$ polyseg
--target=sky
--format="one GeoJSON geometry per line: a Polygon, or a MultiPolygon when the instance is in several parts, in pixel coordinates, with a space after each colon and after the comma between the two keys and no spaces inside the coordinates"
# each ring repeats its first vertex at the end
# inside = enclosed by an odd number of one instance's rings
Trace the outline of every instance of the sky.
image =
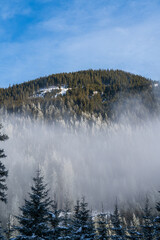
{"type": "Polygon", "coordinates": [[[160,69],[159,65],[160,61],[160,0],[154,0],[81,0],[6,0],[0,2],[0,87],[6,87],[40,77],[55,73],[70,72],[81,70],[94,69],[119,69],[144,76],[153,80],[160,80],[160,69]]]}

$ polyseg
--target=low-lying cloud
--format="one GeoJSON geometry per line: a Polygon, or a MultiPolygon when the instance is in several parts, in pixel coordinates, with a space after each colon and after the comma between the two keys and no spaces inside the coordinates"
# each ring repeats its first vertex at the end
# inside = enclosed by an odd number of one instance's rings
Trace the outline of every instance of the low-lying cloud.
{"type": "Polygon", "coordinates": [[[159,176],[160,162],[159,158],[160,154],[159,141],[160,143],[160,121],[157,119],[133,126],[123,119],[123,124],[119,123],[106,126],[97,127],[96,125],[91,127],[84,123],[79,128],[75,129],[72,127],[68,128],[45,124],[20,117],[13,117],[11,116],[3,121],[4,131],[9,135],[9,140],[2,144],[8,157],[5,161],[6,166],[9,170],[8,185],[8,192],[9,200],[7,208],[9,212],[16,213],[23,199],[27,197],[36,169],[41,168],[53,196],[55,192],[59,203],[60,207],[66,197],[71,200],[75,200],[83,195],[85,195],[90,205],[95,209],[100,207],[102,201],[106,209],[112,208],[116,198],[117,197],[121,203],[127,200],[135,202],[138,196],[145,194],[150,194],[160,189],[160,180],[159,176]]]}

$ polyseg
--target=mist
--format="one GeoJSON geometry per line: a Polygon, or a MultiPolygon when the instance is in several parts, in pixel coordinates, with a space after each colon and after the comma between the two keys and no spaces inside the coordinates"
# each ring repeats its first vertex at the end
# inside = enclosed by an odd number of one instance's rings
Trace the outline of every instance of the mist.
{"type": "Polygon", "coordinates": [[[40,168],[50,189],[51,198],[55,193],[60,207],[63,203],[64,199],[68,199],[74,201],[84,195],[90,206],[94,209],[100,209],[102,201],[106,209],[112,208],[116,198],[121,202],[130,201],[136,203],[143,195],[148,194],[153,198],[154,194],[160,189],[160,179],[159,175],[160,167],[160,149],[159,145],[160,141],[160,121],[158,118],[144,121],[139,124],[132,124],[124,118],[119,123],[109,124],[97,124],[90,126],[86,123],[82,122],[76,127],[59,126],[55,124],[49,124],[28,118],[8,116],[1,121],[4,127],[3,131],[9,136],[9,140],[1,144],[5,151],[7,157],[4,161],[6,167],[9,171],[8,183],[8,206],[6,211],[17,214],[19,206],[23,203],[24,198],[27,198],[32,183],[32,179],[37,169],[40,168]]]}

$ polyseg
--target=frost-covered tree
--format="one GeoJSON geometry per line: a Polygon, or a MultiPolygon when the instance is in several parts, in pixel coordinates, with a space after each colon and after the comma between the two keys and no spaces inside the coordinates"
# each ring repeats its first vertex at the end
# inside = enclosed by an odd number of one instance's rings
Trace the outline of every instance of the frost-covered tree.
{"type": "Polygon", "coordinates": [[[64,240],[68,239],[72,239],[72,232],[71,211],[70,203],[68,199],[66,199],[63,211],[62,210],[61,225],[61,235],[60,239],[64,240]]]}
{"type": "MultiPolygon", "coordinates": [[[[160,240],[160,201],[156,203],[156,209],[159,214],[155,219],[154,221],[155,223],[155,236],[157,240],[160,240]]],[[[160,191],[159,192],[160,194],[160,191]]]]}
{"type": "Polygon", "coordinates": [[[5,240],[4,233],[2,227],[0,225],[0,240],[5,240]]]}
{"type": "Polygon", "coordinates": [[[15,219],[15,217],[13,215],[9,214],[6,228],[5,233],[6,237],[8,240],[12,238],[13,237],[14,227],[15,223],[14,225],[15,219]]]}
{"type": "Polygon", "coordinates": [[[58,205],[56,200],[54,199],[52,206],[52,210],[49,213],[49,218],[52,230],[51,231],[51,239],[56,240],[60,237],[60,228],[59,223],[60,225],[61,218],[60,216],[61,210],[58,209],[58,205]]]}
{"type": "Polygon", "coordinates": [[[88,222],[88,239],[91,239],[89,240],[94,239],[95,239],[96,231],[95,227],[95,223],[92,216],[92,211],[90,211],[88,222]]]}
{"type": "MultiPolygon", "coordinates": [[[[4,164],[0,161],[0,199],[1,201],[6,203],[7,201],[7,196],[6,192],[7,190],[6,179],[8,175],[8,171],[6,169],[4,164]]],[[[3,135],[0,131],[0,141],[4,141],[8,139],[8,136],[4,134],[3,135]]],[[[5,158],[6,156],[3,149],[0,149],[0,159],[5,158]]],[[[2,129],[2,125],[0,123],[0,130],[2,129]]]]}
{"type": "Polygon", "coordinates": [[[49,237],[51,233],[51,229],[49,227],[49,222],[50,218],[49,214],[50,208],[52,202],[48,196],[48,190],[46,190],[47,186],[48,185],[44,184],[44,179],[39,170],[38,170],[36,174],[36,177],[32,179],[34,183],[31,189],[31,193],[29,193],[29,200],[25,200],[25,204],[19,209],[22,213],[21,215],[17,217],[19,224],[20,225],[14,228],[19,231],[19,235],[15,238],[15,240],[30,239],[50,239],[49,237]]]}
{"type": "Polygon", "coordinates": [[[112,231],[113,233],[111,237],[111,239],[121,240],[125,239],[125,234],[122,224],[121,218],[119,213],[118,206],[117,202],[116,201],[114,212],[111,216],[111,219],[113,227],[112,231]]]}
{"type": "Polygon", "coordinates": [[[105,212],[104,214],[104,210],[102,205],[102,209],[101,213],[98,214],[98,222],[97,220],[98,225],[97,229],[98,233],[97,239],[105,240],[109,239],[109,234],[107,224],[107,217],[105,212]]]}
{"type": "MultiPolygon", "coordinates": [[[[7,201],[7,189],[6,180],[8,175],[8,171],[6,169],[4,164],[0,161],[0,201],[4,202],[5,204],[7,201]]],[[[0,141],[4,141],[8,139],[8,136],[4,134],[3,135],[0,131],[0,141]]],[[[2,159],[6,157],[6,156],[3,149],[0,149],[0,159],[2,159]]],[[[0,226],[0,239],[4,239],[3,235],[3,231],[1,225],[0,226]]],[[[0,123],[0,130],[2,129],[2,125],[0,123]]]]}
{"type": "Polygon", "coordinates": [[[80,219],[80,202],[78,199],[75,206],[74,205],[74,210],[72,222],[72,227],[73,227],[72,231],[72,235],[73,239],[79,239],[79,233],[78,231],[81,225],[79,224],[81,224],[80,219]]]}
{"type": "Polygon", "coordinates": [[[138,228],[140,227],[140,223],[139,220],[135,215],[134,213],[132,219],[132,220],[128,229],[129,236],[127,236],[127,239],[131,239],[135,240],[142,239],[142,237],[141,233],[140,233],[138,228]]]}
{"type": "Polygon", "coordinates": [[[149,205],[149,200],[147,196],[146,200],[145,205],[143,212],[144,212],[143,221],[143,225],[141,226],[142,228],[143,239],[146,240],[150,240],[154,239],[154,231],[153,218],[151,213],[151,209],[149,205]]]}
{"type": "Polygon", "coordinates": [[[77,203],[75,207],[74,208],[73,222],[73,226],[72,239],[76,240],[87,239],[89,240],[94,239],[94,234],[95,236],[94,229],[94,228],[90,213],[90,210],[86,207],[88,207],[88,203],[85,202],[85,198],[83,196],[81,202],[77,201],[77,203]]]}

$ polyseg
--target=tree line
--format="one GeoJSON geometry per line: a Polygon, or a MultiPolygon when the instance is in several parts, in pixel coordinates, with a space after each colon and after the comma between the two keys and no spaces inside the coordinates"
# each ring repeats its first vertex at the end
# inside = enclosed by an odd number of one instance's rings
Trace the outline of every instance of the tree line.
{"type": "Polygon", "coordinates": [[[144,207],[141,217],[137,217],[134,213],[130,221],[126,221],[126,218],[119,212],[117,200],[116,202],[113,213],[105,212],[102,205],[102,210],[97,214],[93,214],[92,210],[88,209],[88,204],[84,197],[77,201],[72,211],[69,203],[66,199],[63,209],[59,209],[56,199],[52,200],[49,196],[49,191],[46,184],[44,182],[44,178],[39,169],[33,179],[33,183],[29,195],[24,204],[20,209],[20,214],[16,218],[16,223],[8,224],[9,228],[3,233],[1,230],[1,239],[23,240],[26,239],[30,240],[33,239],[53,239],[57,240],[64,239],[80,240],[85,239],[90,240],[95,239],[100,240],[115,239],[119,240],[136,239],[146,239],[144,240],[160,239],[160,202],[156,203],[156,208],[158,215],[154,216],[151,211],[152,211],[149,204],[149,200],[146,196],[144,207]]]}

